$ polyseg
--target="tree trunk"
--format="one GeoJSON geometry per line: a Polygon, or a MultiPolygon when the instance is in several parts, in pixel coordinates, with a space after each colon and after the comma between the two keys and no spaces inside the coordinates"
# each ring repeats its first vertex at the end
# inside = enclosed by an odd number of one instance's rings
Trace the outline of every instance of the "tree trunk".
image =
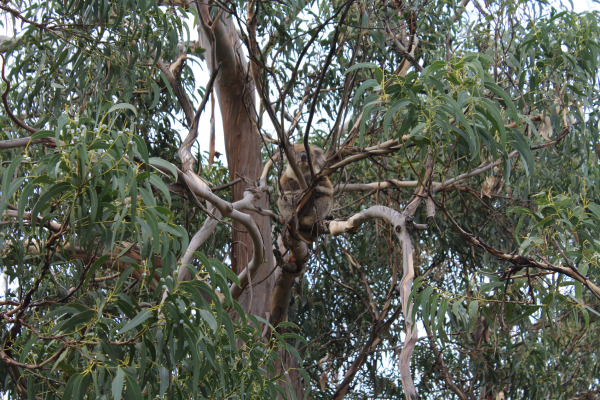
{"type": "MultiPolygon", "coordinates": [[[[231,17],[224,13],[220,20],[215,21],[213,29],[205,23],[209,21],[209,6],[202,2],[199,10],[204,21],[199,21],[200,29],[201,47],[208,49],[205,53],[208,65],[211,73],[220,62],[220,70],[215,85],[223,122],[227,161],[231,180],[236,179],[238,175],[257,181],[263,170],[261,151],[261,140],[256,123],[255,86],[246,62],[246,57],[241,50],[241,41],[231,17]]],[[[252,279],[253,284],[260,283],[253,288],[251,293],[248,287],[238,300],[246,312],[263,317],[268,321],[271,308],[271,301],[278,273],[273,271],[276,265],[273,253],[270,219],[255,213],[251,213],[262,234],[265,245],[265,258],[267,262],[252,279]]],[[[249,235],[244,232],[242,225],[234,224],[231,259],[233,271],[238,274],[245,268],[252,257],[252,243],[249,235]]],[[[303,398],[304,391],[301,376],[297,371],[298,363],[294,356],[286,351],[281,351],[279,355],[282,361],[276,368],[276,375],[289,371],[280,382],[288,391],[285,381],[298,398],[303,398]]],[[[246,186],[243,182],[233,187],[233,201],[241,199],[246,186]]],[[[267,196],[263,196],[265,200],[255,205],[268,209],[267,196]]]]}
{"type": "MultiPolygon", "coordinates": [[[[241,43],[236,28],[229,15],[224,15],[220,20],[213,22],[212,27],[199,21],[201,46],[207,49],[206,56],[208,67],[212,72],[220,62],[220,72],[215,83],[216,91],[223,120],[224,135],[230,179],[235,179],[238,175],[256,182],[261,175],[263,168],[261,153],[261,140],[253,120],[256,121],[254,85],[248,73],[248,67],[240,47],[241,43]]],[[[260,283],[251,289],[247,287],[238,300],[246,312],[266,318],[270,308],[270,300],[275,281],[275,274],[268,276],[275,266],[275,261],[273,257],[270,218],[255,213],[251,213],[262,234],[265,245],[265,258],[267,262],[252,279],[253,284],[260,283]]],[[[248,265],[252,255],[252,240],[239,223],[235,223],[232,238],[231,267],[237,275],[248,265]]],[[[240,200],[246,187],[246,183],[242,182],[232,187],[233,201],[240,200]]],[[[209,6],[205,3],[201,3],[199,9],[205,23],[209,21],[209,6]]],[[[255,205],[268,209],[267,196],[263,196],[264,200],[255,205]]]]}

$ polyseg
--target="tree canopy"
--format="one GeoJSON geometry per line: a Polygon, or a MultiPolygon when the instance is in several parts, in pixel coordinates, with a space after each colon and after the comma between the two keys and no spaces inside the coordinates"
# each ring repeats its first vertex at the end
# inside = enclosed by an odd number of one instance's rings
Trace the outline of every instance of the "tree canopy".
{"type": "Polygon", "coordinates": [[[0,110],[0,261],[8,285],[0,306],[0,390],[7,399],[213,399],[314,398],[592,399],[600,396],[600,228],[599,111],[600,13],[578,13],[544,0],[255,1],[125,0],[10,0],[0,4],[6,36],[0,36],[2,106],[0,110]],[[310,241],[298,234],[297,219],[283,220],[277,206],[287,161],[303,192],[295,199],[298,213],[307,211],[319,182],[330,178],[335,190],[332,216],[318,224],[317,234],[310,241]],[[289,151],[296,142],[325,149],[325,165],[302,175],[289,151]],[[215,154],[215,108],[222,116],[226,160],[215,154]],[[210,148],[199,147],[198,137],[210,137],[210,148]],[[212,116],[211,124],[199,123],[202,112],[212,116]],[[196,73],[200,67],[209,73],[202,80],[196,73]]]}

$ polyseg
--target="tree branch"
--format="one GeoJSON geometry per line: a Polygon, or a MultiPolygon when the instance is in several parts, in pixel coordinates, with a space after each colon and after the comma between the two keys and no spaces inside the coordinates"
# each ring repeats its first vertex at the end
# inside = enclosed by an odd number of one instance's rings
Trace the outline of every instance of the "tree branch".
{"type": "MultiPolygon", "coordinates": [[[[185,173],[191,171],[193,164],[196,160],[191,153],[191,148],[198,136],[198,126],[200,117],[212,92],[214,82],[219,72],[220,65],[219,63],[212,72],[209,80],[207,84],[203,98],[191,122],[191,126],[188,135],[181,145],[177,153],[182,162],[182,168],[185,173]]],[[[186,95],[184,101],[188,101],[186,95]]],[[[181,104],[182,99],[180,99],[181,104]]]]}

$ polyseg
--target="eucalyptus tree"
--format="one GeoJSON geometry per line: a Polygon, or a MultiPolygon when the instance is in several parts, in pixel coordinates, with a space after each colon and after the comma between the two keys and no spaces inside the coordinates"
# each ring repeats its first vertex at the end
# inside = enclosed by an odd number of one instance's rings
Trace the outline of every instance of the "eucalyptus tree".
{"type": "Polygon", "coordinates": [[[2,265],[8,284],[1,304],[1,389],[10,398],[395,398],[594,398],[600,391],[599,334],[600,300],[597,228],[600,221],[598,118],[599,14],[559,9],[545,1],[316,1],[240,2],[171,0],[47,1],[14,0],[0,4],[8,37],[2,37],[1,184],[0,212],[2,265]],[[332,217],[318,224],[314,243],[298,234],[297,220],[284,221],[275,205],[287,160],[303,191],[295,200],[298,213],[309,213],[316,186],[327,176],[335,185],[332,217]],[[289,153],[293,143],[325,148],[326,164],[303,175],[289,153]],[[227,162],[219,162],[214,148],[198,148],[199,135],[214,137],[216,107],[222,115],[227,162]],[[200,124],[201,113],[211,112],[212,124],[200,124]],[[194,75],[200,67],[208,72],[205,79],[194,75]]]}

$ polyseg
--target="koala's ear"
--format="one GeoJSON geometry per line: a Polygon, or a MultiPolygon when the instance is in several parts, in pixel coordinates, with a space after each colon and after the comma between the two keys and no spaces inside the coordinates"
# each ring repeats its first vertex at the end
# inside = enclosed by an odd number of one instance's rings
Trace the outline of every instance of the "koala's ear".
{"type": "Polygon", "coordinates": [[[313,147],[313,150],[315,157],[314,163],[320,168],[324,166],[325,160],[325,153],[323,149],[317,147],[313,147]]]}

